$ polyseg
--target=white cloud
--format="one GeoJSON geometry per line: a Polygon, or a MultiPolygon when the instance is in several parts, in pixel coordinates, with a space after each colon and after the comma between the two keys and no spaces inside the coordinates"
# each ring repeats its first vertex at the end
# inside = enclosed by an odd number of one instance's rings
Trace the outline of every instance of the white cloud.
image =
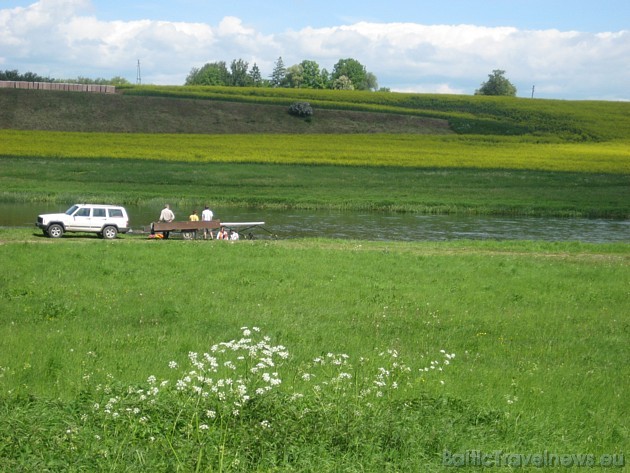
{"type": "Polygon", "coordinates": [[[330,71],[338,59],[351,57],[358,60],[379,79],[379,84],[392,90],[443,93],[472,93],[493,69],[503,69],[522,95],[527,96],[535,84],[538,97],[629,99],[627,86],[630,82],[630,31],[591,33],[551,30],[521,30],[511,27],[489,27],[470,25],[425,25],[413,23],[358,23],[322,28],[308,28],[265,35],[232,16],[225,17],[216,25],[148,20],[126,21],[102,21],[93,16],[90,0],[41,0],[25,8],[0,9],[0,63],[5,68],[65,78],[80,76],[95,77],[125,76],[130,80],[135,78],[137,59],[141,60],[143,82],[182,84],[190,69],[214,61],[239,59],[258,64],[263,76],[269,76],[278,57],[288,66],[306,59],[314,60],[330,71]]]}

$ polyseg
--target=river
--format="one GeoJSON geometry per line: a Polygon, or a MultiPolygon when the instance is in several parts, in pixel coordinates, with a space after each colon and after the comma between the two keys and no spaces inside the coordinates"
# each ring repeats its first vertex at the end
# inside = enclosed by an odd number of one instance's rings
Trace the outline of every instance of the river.
{"type": "MultiPolygon", "coordinates": [[[[465,239],[565,241],[573,241],[597,243],[612,242],[630,242],[630,220],[586,219],[582,218],[514,217],[456,215],[423,215],[407,213],[319,211],[293,210],[257,210],[227,207],[214,209],[215,217],[225,222],[265,221],[264,230],[253,230],[254,236],[263,237],[273,234],[280,238],[318,237],[388,241],[439,241],[465,239]]],[[[71,205],[43,204],[14,204],[0,203],[0,227],[33,227],[38,214],[64,211],[71,205]]],[[[137,206],[127,206],[132,228],[139,230],[157,218],[160,208],[137,206]]],[[[190,210],[173,208],[178,220],[186,220],[190,210]]]]}

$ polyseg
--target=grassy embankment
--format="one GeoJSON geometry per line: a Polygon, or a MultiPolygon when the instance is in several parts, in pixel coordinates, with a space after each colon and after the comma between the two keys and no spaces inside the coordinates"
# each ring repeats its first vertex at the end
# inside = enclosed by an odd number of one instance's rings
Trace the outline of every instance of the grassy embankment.
{"type": "Polygon", "coordinates": [[[443,451],[462,453],[470,449],[487,452],[581,454],[626,454],[630,445],[628,426],[628,283],[630,278],[627,245],[470,242],[407,244],[327,241],[223,242],[156,242],[125,237],[113,243],[82,236],[52,242],[25,230],[0,230],[3,257],[0,352],[1,428],[0,461],[5,469],[74,471],[101,469],[121,471],[253,471],[336,471],[360,468],[364,471],[444,471],[443,451]],[[244,342],[210,347],[242,337],[241,327],[261,327],[244,342]]]}

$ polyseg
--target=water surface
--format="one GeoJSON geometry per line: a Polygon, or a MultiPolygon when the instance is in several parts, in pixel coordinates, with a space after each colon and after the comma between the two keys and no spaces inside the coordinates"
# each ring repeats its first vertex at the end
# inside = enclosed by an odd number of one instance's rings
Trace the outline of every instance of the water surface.
{"type": "MultiPolygon", "coordinates": [[[[466,239],[565,241],[574,241],[600,243],[609,242],[630,242],[630,220],[587,219],[581,218],[513,217],[454,215],[423,215],[407,213],[283,210],[257,210],[230,207],[213,209],[216,218],[227,222],[250,221],[265,221],[264,228],[279,238],[321,237],[386,241],[438,241],[466,239]]],[[[0,203],[0,226],[26,227],[33,226],[39,213],[64,212],[70,205],[52,204],[10,204],[0,203]]],[[[139,230],[158,218],[161,209],[147,206],[127,206],[132,228],[139,230]]],[[[186,220],[192,209],[173,208],[178,220],[186,220]]],[[[264,230],[255,230],[254,235],[260,237],[269,236],[264,230]]]]}

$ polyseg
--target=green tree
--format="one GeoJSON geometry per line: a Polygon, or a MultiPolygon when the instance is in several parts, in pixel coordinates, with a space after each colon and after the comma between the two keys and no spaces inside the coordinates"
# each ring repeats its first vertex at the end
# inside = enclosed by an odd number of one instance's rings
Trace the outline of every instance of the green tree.
{"type": "Polygon", "coordinates": [[[366,90],[370,90],[375,91],[378,89],[378,81],[376,77],[373,73],[369,72],[366,73],[366,78],[365,82],[366,86],[366,90]]]}
{"type": "Polygon", "coordinates": [[[319,65],[317,62],[310,60],[305,60],[300,63],[302,68],[303,82],[303,86],[307,88],[318,89],[324,88],[325,84],[322,79],[322,75],[320,71],[319,65]]]}
{"type": "Polygon", "coordinates": [[[202,68],[193,68],[186,79],[185,85],[201,85],[224,86],[229,85],[230,75],[225,62],[220,60],[219,62],[207,63],[202,68]]]}
{"type": "Polygon", "coordinates": [[[281,87],[284,85],[286,77],[286,69],[283,62],[282,57],[279,57],[277,61],[275,62],[271,77],[270,84],[273,87],[281,87]]]}
{"type": "Polygon", "coordinates": [[[344,76],[349,79],[354,89],[363,90],[368,90],[367,79],[367,72],[365,67],[358,61],[349,57],[348,59],[341,59],[334,65],[332,75],[333,83],[344,76]]]}
{"type": "Polygon", "coordinates": [[[129,81],[123,77],[119,76],[114,76],[109,80],[109,84],[112,85],[116,86],[125,85],[130,85],[129,81]]]}
{"type": "Polygon", "coordinates": [[[248,71],[248,63],[241,59],[233,60],[230,67],[230,83],[229,85],[241,87],[251,85],[250,81],[250,77],[248,71]]]}
{"type": "Polygon", "coordinates": [[[260,87],[263,83],[262,77],[259,69],[256,63],[254,63],[251,69],[249,74],[250,78],[250,82],[256,87],[260,87]]]}
{"type": "Polygon", "coordinates": [[[322,86],[322,88],[329,88],[331,85],[331,79],[330,74],[327,70],[327,69],[323,68],[320,73],[320,79],[322,86]]]}
{"type": "Polygon", "coordinates": [[[6,70],[4,71],[0,71],[0,80],[18,81],[35,82],[55,82],[55,79],[48,77],[42,77],[35,73],[31,72],[27,72],[22,74],[17,71],[19,70],[6,70]]]}
{"type": "Polygon", "coordinates": [[[516,88],[508,79],[504,77],[505,71],[503,70],[496,69],[487,77],[489,77],[487,81],[482,83],[480,88],[475,91],[475,95],[509,96],[516,96],[517,90],[516,88]]]}
{"type": "Polygon", "coordinates": [[[284,82],[286,87],[293,88],[301,88],[304,83],[304,72],[303,68],[301,64],[297,64],[287,68],[284,82]]]}

